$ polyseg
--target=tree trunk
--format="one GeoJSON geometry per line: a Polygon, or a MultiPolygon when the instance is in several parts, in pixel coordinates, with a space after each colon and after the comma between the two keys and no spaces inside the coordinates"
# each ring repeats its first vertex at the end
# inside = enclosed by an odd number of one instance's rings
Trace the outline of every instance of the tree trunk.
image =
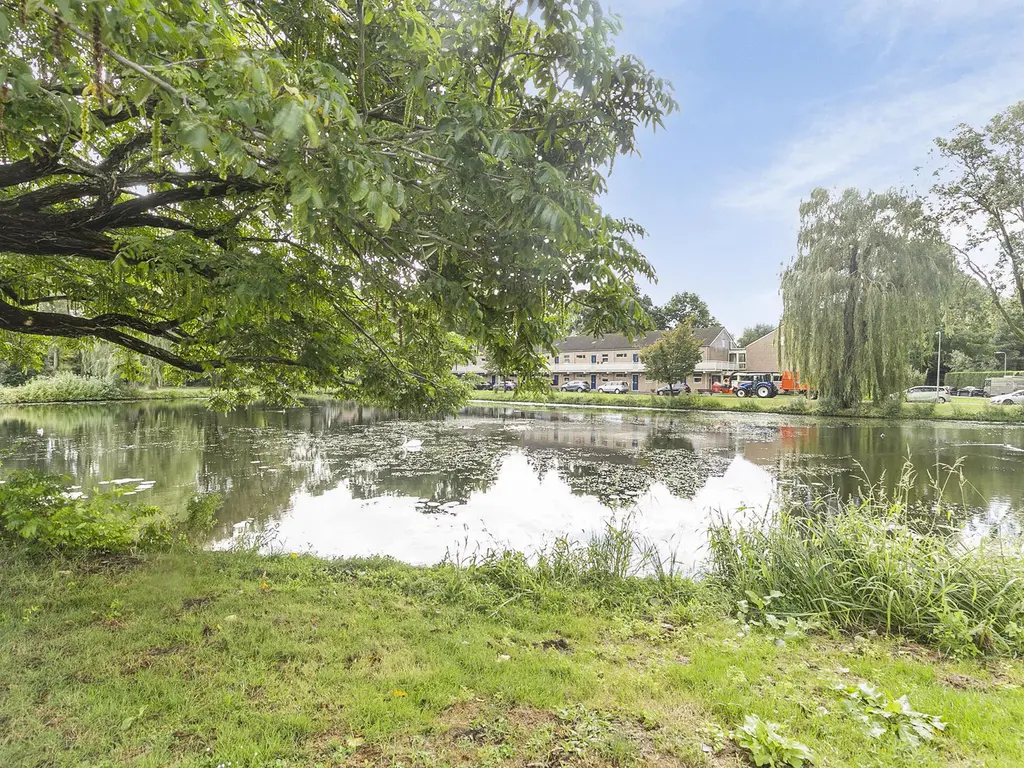
{"type": "Polygon", "coordinates": [[[838,405],[842,408],[849,408],[855,405],[860,399],[860,388],[854,372],[855,368],[854,364],[856,352],[857,338],[855,323],[858,287],[858,243],[854,242],[851,247],[848,269],[849,286],[844,308],[843,359],[843,370],[847,378],[839,390],[840,395],[838,405]]]}

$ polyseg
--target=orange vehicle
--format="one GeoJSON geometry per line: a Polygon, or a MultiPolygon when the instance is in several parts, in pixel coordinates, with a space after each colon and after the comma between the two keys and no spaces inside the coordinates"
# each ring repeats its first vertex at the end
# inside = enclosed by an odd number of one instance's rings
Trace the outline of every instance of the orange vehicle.
{"type": "Polygon", "coordinates": [[[776,384],[783,393],[806,393],[808,388],[806,384],[799,381],[799,375],[791,371],[783,371],[781,374],[781,380],[776,384]]]}

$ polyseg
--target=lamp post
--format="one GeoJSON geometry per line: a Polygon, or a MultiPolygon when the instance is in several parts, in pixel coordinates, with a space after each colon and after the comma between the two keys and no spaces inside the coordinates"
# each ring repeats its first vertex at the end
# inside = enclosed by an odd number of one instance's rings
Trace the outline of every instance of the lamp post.
{"type": "Polygon", "coordinates": [[[936,334],[938,338],[937,371],[936,372],[936,395],[938,399],[941,376],[941,352],[942,332],[940,329],[936,334]]]}
{"type": "Polygon", "coordinates": [[[1007,370],[1007,353],[1003,352],[998,352],[994,353],[998,356],[998,355],[1002,355],[1004,359],[1004,377],[1006,376],[1007,370]]]}

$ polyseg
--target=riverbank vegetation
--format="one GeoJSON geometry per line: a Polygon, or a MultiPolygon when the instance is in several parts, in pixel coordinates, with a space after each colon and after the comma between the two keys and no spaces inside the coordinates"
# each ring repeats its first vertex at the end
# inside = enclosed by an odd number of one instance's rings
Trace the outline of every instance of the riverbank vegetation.
{"type": "Polygon", "coordinates": [[[200,398],[209,396],[210,390],[197,387],[170,387],[144,388],[133,386],[116,379],[83,376],[68,372],[61,372],[51,376],[42,376],[30,379],[26,383],[16,386],[0,387],[0,404],[19,404],[125,400],[200,398]]]}
{"type": "MultiPolygon", "coordinates": [[[[561,539],[530,557],[514,552],[485,552],[422,569],[386,559],[326,560],[299,553],[262,554],[245,546],[229,552],[201,551],[179,538],[82,548],[77,542],[32,540],[8,528],[0,544],[0,641],[1,719],[0,762],[16,765],[43,763],[57,755],[68,764],[231,766],[653,765],[742,766],[761,755],[767,765],[863,766],[866,754],[879,766],[1019,765],[1024,756],[1016,725],[1024,718],[1024,666],[1010,625],[1024,624],[1020,559],[990,547],[968,559],[935,529],[910,534],[911,518],[884,516],[897,500],[879,499],[851,520],[782,516],[773,533],[715,529],[710,572],[697,581],[677,572],[670,557],[620,522],[582,545],[561,539]]],[[[215,501],[198,504],[194,525],[208,525],[215,501]]],[[[51,518],[52,503],[37,506],[37,514],[51,518]]]]}
{"type": "Polygon", "coordinates": [[[833,408],[819,401],[814,401],[800,395],[764,399],[752,398],[741,399],[731,395],[679,395],[671,397],[648,395],[555,392],[513,391],[509,392],[482,390],[473,392],[473,399],[480,401],[546,405],[585,405],[612,408],[641,408],[655,410],[683,411],[687,410],[757,412],[796,415],[886,419],[924,419],[1024,423],[1024,406],[993,406],[984,398],[954,398],[953,402],[944,404],[885,402],[881,404],[863,403],[858,407],[847,409],[833,408]]]}

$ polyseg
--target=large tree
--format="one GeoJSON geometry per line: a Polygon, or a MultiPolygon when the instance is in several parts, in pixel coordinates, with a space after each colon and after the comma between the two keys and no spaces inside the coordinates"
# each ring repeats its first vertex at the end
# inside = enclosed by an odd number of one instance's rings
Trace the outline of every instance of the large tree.
{"type": "Polygon", "coordinates": [[[719,325],[718,321],[713,317],[707,304],[700,296],[692,292],[681,292],[674,294],[664,305],[655,305],[648,295],[643,295],[639,300],[642,307],[649,317],[651,326],[656,329],[669,329],[688,322],[692,328],[707,328],[719,325]]]}
{"type": "Polygon", "coordinates": [[[857,406],[865,396],[878,399],[903,389],[915,347],[938,328],[941,297],[953,266],[948,247],[923,214],[921,203],[894,192],[863,194],[852,188],[835,198],[819,187],[801,205],[797,255],[782,277],[783,318],[781,327],[785,349],[806,382],[821,393],[823,400],[837,407],[857,406]]]}
{"type": "Polygon", "coordinates": [[[632,278],[653,273],[632,242],[640,227],[605,215],[596,203],[615,155],[634,151],[638,126],[657,126],[674,106],[667,86],[633,57],[616,55],[610,43],[618,24],[592,0],[482,3],[471,0],[302,0],[229,3],[175,0],[0,2],[0,357],[29,363],[53,337],[100,339],[240,392],[255,388],[275,398],[320,385],[365,399],[409,406],[450,406],[458,396],[451,365],[474,345],[484,347],[498,368],[527,377],[543,375],[542,350],[551,349],[572,307],[587,307],[593,329],[636,329],[643,321],[632,278]]]}
{"type": "Polygon", "coordinates": [[[939,154],[947,163],[938,173],[940,181],[932,188],[938,199],[940,221],[949,229],[953,246],[962,264],[986,286],[1006,326],[1019,340],[1024,341],[1024,314],[1011,311],[1012,306],[1024,310],[1024,102],[1020,102],[995,117],[981,130],[961,124],[950,139],[936,139],[939,154]],[[1005,300],[1012,297],[1012,304],[1005,300]]]}
{"type": "Polygon", "coordinates": [[[658,340],[640,351],[640,356],[645,366],[647,378],[653,380],[667,383],[671,389],[676,384],[692,374],[701,359],[701,343],[694,335],[689,322],[685,322],[661,336],[658,340]]]}

